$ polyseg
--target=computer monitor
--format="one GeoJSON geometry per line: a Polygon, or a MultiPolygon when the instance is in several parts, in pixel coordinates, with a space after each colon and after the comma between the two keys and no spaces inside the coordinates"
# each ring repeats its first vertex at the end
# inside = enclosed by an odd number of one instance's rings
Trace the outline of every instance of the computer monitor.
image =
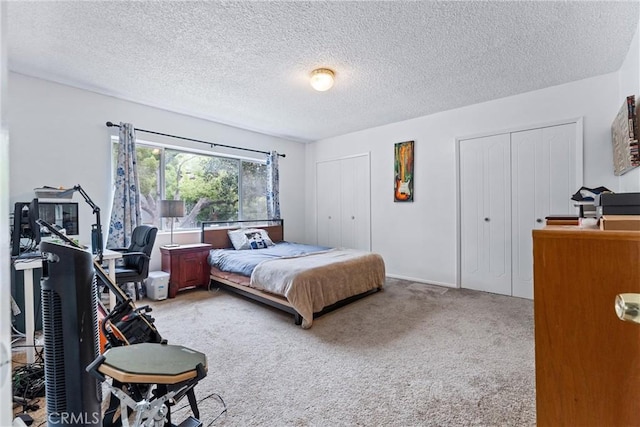
{"type": "MultiPolygon", "coordinates": [[[[58,230],[64,229],[64,233],[68,236],[79,236],[78,203],[70,202],[39,202],[39,218],[50,224],[55,225],[58,230]]],[[[41,227],[41,236],[46,236],[51,234],[49,230],[41,227]]]]}
{"type": "Polygon", "coordinates": [[[14,210],[13,227],[11,237],[12,247],[11,256],[18,256],[22,251],[22,242],[23,228],[28,226],[28,204],[20,202],[16,202],[14,206],[14,210]]]}
{"type": "Polygon", "coordinates": [[[39,216],[39,206],[37,198],[29,202],[16,202],[14,206],[14,219],[11,237],[12,243],[12,247],[11,256],[17,256],[23,253],[36,251],[40,242],[40,227],[37,223],[39,216]]]}
{"type": "Polygon", "coordinates": [[[28,220],[30,231],[30,236],[32,240],[32,246],[36,251],[41,240],[40,229],[40,225],[36,222],[39,218],[39,203],[37,198],[34,198],[29,205],[28,216],[28,220]]]}

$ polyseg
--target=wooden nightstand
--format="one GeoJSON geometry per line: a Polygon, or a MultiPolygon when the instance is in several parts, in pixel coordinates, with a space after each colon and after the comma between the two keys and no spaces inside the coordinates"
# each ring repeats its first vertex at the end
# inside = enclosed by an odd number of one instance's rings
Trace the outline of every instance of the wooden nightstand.
{"type": "Polygon", "coordinates": [[[208,287],[210,280],[210,269],[207,261],[207,257],[212,246],[208,244],[199,243],[197,244],[188,244],[175,247],[160,247],[162,258],[162,270],[170,274],[169,285],[169,297],[174,298],[179,291],[185,288],[201,286],[208,287]]]}

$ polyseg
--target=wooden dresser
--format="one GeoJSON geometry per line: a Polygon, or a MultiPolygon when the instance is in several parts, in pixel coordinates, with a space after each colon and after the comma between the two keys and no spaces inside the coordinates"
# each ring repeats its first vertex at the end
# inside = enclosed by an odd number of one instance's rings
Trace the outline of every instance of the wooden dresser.
{"type": "Polygon", "coordinates": [[[537,426],[640,426],[640,325],[619,320],[614,309],[615,296],[620,293],[640,293],[640,232],[588,230],[575,227],[548,226],[544,230],[533,230],[536,386],[537,426]]]}
{"type": "Polygon", "coordinates": [[[162,270],[170,274],[169,283],[169,297],[174,298],[179,290],[186,288],[200,286],[208,286],[210,281],[210,269],[207,261],[207,257],[212,247],[210,244],[199,243],[197,244],[189,244],[172,247],[160,247],[162,258],[161,262],[162,270]]]}

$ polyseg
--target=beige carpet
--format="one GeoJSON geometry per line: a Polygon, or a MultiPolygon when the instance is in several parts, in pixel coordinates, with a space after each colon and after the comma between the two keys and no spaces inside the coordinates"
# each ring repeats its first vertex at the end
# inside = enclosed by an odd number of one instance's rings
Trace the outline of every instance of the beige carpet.
{"type": "MultiPolygon", "coordinates": [[[[533,305],[531,301],[479,292],[444,288],[388,278],[385,290],[317,319],[308,331],[294,325],[292,316],[222,291],[193,290],[179,293],[177,298],[163,301],[141,301],[137,305],[152,305],[157,328],[170,343],[184,345],[208,354],[209,375],[195,387],[198,400],[216,392],[225,400],[228,410],[211,425],[223,426],[535,426],[535,386],[533,332],[533,305]]],[[[215,395],[200,403],[201,419],[206,427],[224,407],[215,395]]],[[[30,413],[38,426],[45,422],[44,399],[40,399],[41,410],[30,413]]],[[[173,420],[176,425],[190,414],[187,408],[175,413],[173,420]]],[[[177,407],[187,403],[185,398],[177,407]]]]}
{"type": "MultiPolygon", "coordinates": [[[[151,303],[159,332],[172,343],[184,345],[208,354],[209,374],[196,388],[197,399],[216,392],[226,401],[227,411],[213,425],[238,426],[515,426],[535,425],[535,387],[533,329],[533,306],[532,301],[466,290],[449,289],[388,278],[385,290],[319,318],[308,331],[294,325],[292,316],[222,291],[195,290],[182,292],[174,299],[151,303]]],[[[205,426],[222,411],[222,403],[214,396],[200,403],[201,418],[205,426]]],[[[174,422],[183,420],[189,411],[183,410],[175,414],[174,422]]]]}

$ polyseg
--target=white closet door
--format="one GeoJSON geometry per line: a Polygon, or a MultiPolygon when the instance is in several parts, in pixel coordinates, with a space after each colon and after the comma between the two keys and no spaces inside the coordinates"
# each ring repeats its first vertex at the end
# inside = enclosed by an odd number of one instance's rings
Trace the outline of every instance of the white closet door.
{"type": "Polygon", "coordinates": [[[508,295],[511,295],[511,238],[510,137],[508,133],[486,137],[463,140],[460,143],[461,235],[461,287],[508,295]]]}
{"type": "Polygon", "coordinates": [[[369,155],[340,159],[341,171],[341,201],[342,247],[370,251],[370,237],[371,233],[370,226],[370,178],[369,155]]]}
{"type": "Polygon", "coordinates": [[[512,233],[513,244],[512,263],[512,296],[533,299],[533,264],[532,229],[543,228],[545,224],[545,217],[551,214],[569,214],[574,212],[570,198],[579,186],[576,182],[576,154],[575,149],[576,123],[511,133],[512,167],[512,196],[513,210],[512,233]]]}
{"type": "Polygon", "coordinates": [[[317,162],[316,180],[317,222],[317,244],[326,246],[337,247],[341,246],[341,212],[340,208],[341,202],[341,167],[339,161],[317,162]]]}

